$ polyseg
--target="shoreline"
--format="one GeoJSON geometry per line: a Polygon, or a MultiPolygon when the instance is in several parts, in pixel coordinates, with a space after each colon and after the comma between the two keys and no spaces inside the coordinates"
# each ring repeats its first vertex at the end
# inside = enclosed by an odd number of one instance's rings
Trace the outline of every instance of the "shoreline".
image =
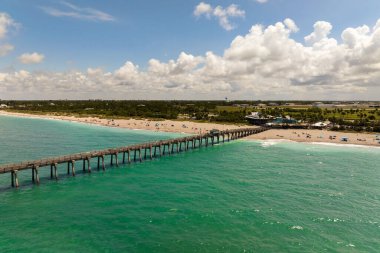
{"type": "MultiPolygon", "coordinates": [[[[0,110],[0,115],[30,118],[58,120],[88,124],[100,126],[120,128],[138,131],[139,130],[144,130],[158,132],[163,132],[189,134],[195,134],[206,133],[213,129],[225,130],[230,129],[236,129],[244,127],[254,127],[249,125],[241,125],[210,123],[204,123],[188,121],[163,120],[139,119],[107,119],[89,116],[85,117],[67,116],[62,115],[58,116],[49,114],[32,114],[15,112],[11,112],[0,110]]],[[[318,144],[331,144],[371,146],[380,147],[380,134],[341,132],[325,130],[291,129],[270,129],[270,130],[244,138],[243,140],[255,140],[280,141],[278,140],[318,144]],[[347,137],[347,141],[342,141],[341,137],[347,137]]]]}
{"type": "Polygon", "coordinates": [[[158,132],[180,133],[185,134],[195,134],[206,133],[213,129],[226,130],[236,129],[250,127],[254,127],[249,125],[239,125],[227,124],[209,123],[186,121],[164,120],[142,119],[109,119],[90,116],[82,117],[46,114],[32,114],[15,112],[11,112],[0,110],[0,115],[7,116],[42,119],[59,120],[102,126],[126,129],[138,131],[139,130],[144,130],[158,132]]]}
{"type": "Polygon", "coordinates": [[[308,142],[304,141],[304,142],[285,139],[254,139],[250,138],[252,139],[245,139],[245,141],[248,141],[257,142],[263,145],[261,146],[267,147],[275,145],[279,143],[290,143],[307,144],[320,146],[333,147],[356,148],[358,148],[380,149],[380,144],[379,146],[375,145],[355,144],[331,143],[333,142],[308,142]]]}
{"type": "Polygon", "coordinates": [[[306,143],[316,144],[322,145],[320,144],[346,145],[367,146],[380,147],[380,134],[341,132],[327,130],[289,129],[270,129],[270,130],[254,135],[246,137],[245,139],[250,140],[275,141],[286,141],[306,143]],[[342,140],[343,137],[347,138],[347,142],[342,140]]]}

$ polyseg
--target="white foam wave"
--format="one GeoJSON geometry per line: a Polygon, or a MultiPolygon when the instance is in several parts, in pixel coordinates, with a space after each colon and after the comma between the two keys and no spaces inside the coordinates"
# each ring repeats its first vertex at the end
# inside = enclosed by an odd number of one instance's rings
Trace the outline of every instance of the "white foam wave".
{"type": "MultiPolygon", "coordinates": [[[[376,149],[380,149],[380,147],[378,146],[369,145],[353,144],[330,143],[328,142],[299,142],[286,139],[268,139],[264,140],[252,140],[260,143],[262,147],[269,147],[277,145],[281,143],[300,143],[308,145],[328,146],[333,147],[338,147],[353,148],[357,148],[376,149]]],[[[310,148],[306,148],[307,151],[310,148]]]]}
{"type": "Polygon", "coordinates": [[[292,226],[291,229],[294,230],[303,230],[303,227],[301,226],[292,226]]]}
{"type": "Polygon", "coordinates": [[[294,142],[294,141],[289,140],[285,139],[269,139],[265,140],[261,140],[258,142],[260,142],[262,147],[268,147],[276,145],[280,143],[289,142],[295,143],[294,142]]]}
{"type": "Polygon", "coordinates": [[[365,145],[355,144],[343,144],[337,143],[319,142],[310,142],[310,144],[317,145],[329,146],[338,147],[358,148],[367,148],[374,149],[372,148],[379,149],[380,149],[380,147],[374,146],[365,145]]]}

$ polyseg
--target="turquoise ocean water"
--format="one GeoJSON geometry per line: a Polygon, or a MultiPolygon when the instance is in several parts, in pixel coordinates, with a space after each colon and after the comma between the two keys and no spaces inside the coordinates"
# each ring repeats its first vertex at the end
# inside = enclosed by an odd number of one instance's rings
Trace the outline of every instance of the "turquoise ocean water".
{"type": "MultiPolygon", "coordinates": [[[[0,176],[0,252],[380,252],[380,148],[341,147],[283,142],[278,143],[251,141],[237,141],[141,163],[109,168],[105,172],[93,170],[92,174],[79,174],[75,177],[65,177],[65,166],[59,167],[60,177],[57,182],[49,179],[49,168],[41,169],[41,186],[35,186],[30,183],[30,172],[20,174],[21,187],[17,190],[9,188],[10,175],[0,176]]],[[[48,120],[0,117],[0,164],[4,163],[123,145],[179,136],[174,134],[127,130],[48,120]]]]}

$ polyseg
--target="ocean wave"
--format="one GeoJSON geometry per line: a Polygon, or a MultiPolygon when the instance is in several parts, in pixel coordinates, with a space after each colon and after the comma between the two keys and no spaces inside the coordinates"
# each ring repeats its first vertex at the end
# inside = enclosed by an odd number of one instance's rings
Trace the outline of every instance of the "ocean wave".
{"type": "Polygon", "coordinates": [[[326,142],[299,142],[291,140],[285,139],[268,139],[264,140],[248,140],[251,141],[257,142],[261,144],[261,147],[269,147],[277,145],[283,143],[297,143],[305,145],[322,146],[336,147],[353,148],[358,148],[373,149],[380,150],[380,147],[376,146],[369,145],[355,144],[334,143],[326,142]]]}
{"type": "Polygon", "coordinates": [[[339,147],[356,148],[363,148],[376,149],[380,149],[380,147],[367,145],[355,144],[342,144],[338,143],[320,142],[310,142],[309,144],[325,146],[339,147]]]}
{"type": "Polygon", "coordinates": [[[290,142],[291,143],[295,143],[295,141],[284,139],[268,139],[266,140],[259,140],[259,143],[260,141],[262,147],[268,147],[276,145],[282,143],[290,142]]]}

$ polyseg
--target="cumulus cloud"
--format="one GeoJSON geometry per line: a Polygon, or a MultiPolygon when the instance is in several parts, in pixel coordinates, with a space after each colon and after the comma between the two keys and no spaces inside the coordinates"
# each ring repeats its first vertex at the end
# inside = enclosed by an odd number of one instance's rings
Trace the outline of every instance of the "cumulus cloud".
{"type": "Polygon", "coordinates": [[[214,8],[209,4],[202,2],[195,7],[193,14],[197,17],[203,16],[203,15],[207,17],[207,18],[214,17],[218,19],[219,23],[225,30],[229,31],[235,28],[235,26],[230,22],[230,18],[233,17],[245,17],[245,11],[240,9],[237,5],[233,4],[232,4],[226,8],[224,8],[220,6],[219,5],[214,8]]]}
{"type": "Polygon", "coordinates": [[[287,27],[288,28],[293,32],[298,32],[299,30],[298,26],[295,23],[292,19],[286,18],[284,21],[284,23],[287,27]]]}
{"type": "Polygon", "coordinates": [[[68,17],[72,18],[88,20],[93,21],[104,21],[108,22],[111,21],[115,21],[115,18],[111,15],[105,12],[92,8],[84,7],[80,7],[71,3],[64,1],[60,2],[62,8],[58,8],[47,6],[40,7],[46,13],[51,16],[58,17],[68,17]]]}
{"type": "Polygon", "coordinates": [[[269,1],[267,0],[256,0],[256,2],[261,3],[267,3],[269,1]]]}
{"type": "Polygon", "coordinates": [[[313,44],[314,43],[327,39],[329,34],[330,34],[332,29],[332,25],[328,22],[324,21],[319,21],[314,24],[314,32],[304,38],[306,42],[313,44]]]}
{"type": "Polygon", "coordinates": [[[85,71],[53,72],[30,72],[21,70],[0,73],[0,91],[2,95],[15,97],[28,94],[32,98],[75,98],[164,99],[220,99],[226,96],[234,99],[377,99],[380,92],[380,20],[372,27],[365,25],[356,28],[350,27],[341,32],[341,43],[330,37],[332,26],[329,22],[317,21],[312,32],[302,41],[297,41],[291,37],[298,29],[294,20],[287,19],[268,26],[254,25],[247,34],[235,38],[221,55],[210,51],[198,56],[183,52],[175,59],[165,62],[155,59],[149,60],[146,68],[141,68],[129,60],[113,72],[106,72],[99,68],[90,68],[85,71]]]}
{"type": "Polygon", "coordinates": [[[210,17],[213,11],[213,7],[209,4],[202,2],[195,7],[194,14],[196,16],[207,15],[205,16],[210,17]]]}
{"type": "Polygon", "coordinates": [[[0,12],[0,56],[3,56],[9,53],[10,52],[14,49],[14,46],[10,44],[6,43],[3,42],[3,41],[6,37],[8,33],[10,28],[13,27],[17,26],[17,25],[13,19],[6,13],[0,12]]]}
{"type": "Polygon", "coordinates": [[[87,74],[90,76],[95,76],[103,74],[104,72],[102,68],[88,68],[87,70],[87,74]]]}
{"type": "Polygon", "coordinates": [[[19,56],[19,61],[24,64],[33,64],[40,63],[44,60],[45,56],[42,54],[40,54],[35,52],[33,53],[25,53],[19,56]]]}

